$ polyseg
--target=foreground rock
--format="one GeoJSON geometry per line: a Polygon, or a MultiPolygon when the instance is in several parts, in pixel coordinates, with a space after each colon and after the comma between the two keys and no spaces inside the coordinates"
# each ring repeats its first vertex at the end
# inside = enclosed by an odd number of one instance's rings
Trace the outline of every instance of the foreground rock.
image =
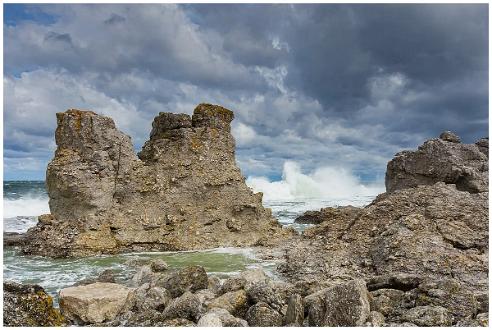
{"type": "MultiPolygon", "coordinates": [[[[488,309],[488,224],[488,155],[484,154],[485,143],[482,139],[480,151],[477,145],[464,145],[454,136],[445,133],[441,138],[428,141],[416,152],[399,153],[388,166],[389,192],[380,195],[368,206],[349,213],[330,208],[326,216],[319,212],[320,224],[306,230],[302,237],[294,238],[278,249],[284,254],[284,261],[277,269],[304,294],[306,305],[323,306],[327,303],[320,292],[336,285],[343,285],[355,279],[365,280],[371,297],[371,312],[364,321],[368,324],[439,326],[463,324],[481,324],[488,309]],[[458,181],[449,180],[451,171],[465,176],[458,181]],[[419,169],[420,173],[432,173],[425,180],[413,170],[419,169]],[[450,164],[443,165],[442,158],[450,164]]],[[[311,325],[323,325],[325,320],[323,309],[319,307],[311,310],[308,318],[311,325]]]]}
{"type": "Polygon", "coordinates": [[[388,192],[423,185],[429,185],[439,182],[443,182],[456,185],[457,189],[474,193],[488,191],[488,139],[482,139],[475,144],[462,144],[458,136],[450,132],[444,132],[439,138],[427,141],[415,151],[404,151],[397,154],[393,160],[388,163],[386,175],[386,188],[388,192]]]}
{"type": "Polygon", "coordinates": [[[185,114],[160,113],[154,120],[150,137],[137,157],[129,137],[116,129],[113,120],[90,111],[71,110],[57,114],[56,153],[47,170],[47,184],[51,214],[26,234],[28,245],[23,248],[25,253],[55,256],[76,256],[127,251],[156,250],[186,250],[212,248],[222,246],[249,246],[261,244],[272,244],[276,238],[291,236],[292,231],[282,229],[279,223],[273,218],[269,209],[262,208],[262,193],[255,194],[245,185],[245,180],[235,162],[235,144],[229,128],[234,113],[220,106],[199,104],[191,117],[185,114]]]}
{"type": "Polygon", "coordinates": [[[123,309],[127,301],[131,289],[115,283],[99,283],[99,282],[83,286],[79,286],[62,289],[59,294],[60,300],[60,308],[64,316],[68,319],[77,324],[96,323],[113,320],[123,309]]]}
{"type": "Polygon", "coordinates": [[[65,320],[58,310],[53,307],[53,299],[46,293],[42,287],[35,285],[24,285],[11,282],[4,282],[3,287],[3,326],[16,327],[62,326],[66,324],[65,320]]]}

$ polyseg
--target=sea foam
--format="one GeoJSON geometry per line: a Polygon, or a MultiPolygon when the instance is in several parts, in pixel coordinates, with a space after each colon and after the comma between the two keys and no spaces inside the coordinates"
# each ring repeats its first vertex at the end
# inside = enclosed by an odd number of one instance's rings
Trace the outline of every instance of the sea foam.
{"type": "Polygon", "coordinates": [[[263,192],[265,202],[284,200],[296,201],[314,199],[334,202],[338,201],[340,205],[345,204],[365,204],[375,196],[384,191],[384,185],[379,183],[368,185],[361,183],[360,179],[347,169],[335,167],[325,167],[319,168],[311,173],[304,174],[298,164],[291,161],[286,161],[283,167],[282,180],[278,181],[271,181],[265,177],[248,177],[247,184],[256,192],[263,192]]]}
{"type": "Polygon", "coordinates": [[[11,218],[21,216],[21,217],[34,216],[38,216],[42,214],[50,213],[49,208],[48,201],[48,197],[33,196],[27,195],[17,199],[13,200],[4,198],[3,203],[3,218],[11,218]]]}

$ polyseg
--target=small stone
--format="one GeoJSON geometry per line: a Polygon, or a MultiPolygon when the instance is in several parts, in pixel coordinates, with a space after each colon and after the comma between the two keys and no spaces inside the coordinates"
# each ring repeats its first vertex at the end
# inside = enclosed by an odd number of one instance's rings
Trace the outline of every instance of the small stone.
{"type": "Polygon", "coordinates": [[[151,267],[152,271],[157,272],[161,272],[165,271],[169,268],[168,264],[164,261],[160,259],[156,259],[151,262],[151,267]]]}
{"type": "Polygon", "coordinates": [[[278,312],[273,309],[267,304],[263,302],[260,302],[250,307],[246,315],[246,319],[249,325],[255,327],[278,327],[282,325],[282,316],[278,312]]]}
{"type": "Polygon", "coordinates": [[[439,138],[445,141],[456,143],[460,143],[461,141],[460,137],[454,133],[450,131],[445,131],[440,134],[439,138]]]}

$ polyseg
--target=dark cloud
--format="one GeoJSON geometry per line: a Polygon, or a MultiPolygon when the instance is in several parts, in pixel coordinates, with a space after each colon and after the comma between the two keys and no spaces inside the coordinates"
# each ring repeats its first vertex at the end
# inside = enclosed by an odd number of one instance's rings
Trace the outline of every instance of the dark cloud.
{"type": "Polygon", "coordinates": [[[13,174],[22,157],[36,158],[35,164],[45,164],[54,147],[52,140],[55,126],[54,113],[70,107],[90,108],[113,117],[119,126],[133,137],[136,147],[140,147],[147,137],[153,116],[160,111],[191,112],[196,104],[202,102],[219,103],[236,111],[233,128],[238,147],[238,159],[245,174],[278,177],[285,160],[297,160],[306,171],[329,165],[348,167],[367,180],[382,179],[387,161],[401,148],[411,148],[447,129],[455,130],[468,143],[488,133],[488,5],[438,5],[416,4],[394,5],[293,5],[215,4],[169,5],[43,5],[27,7],[30,12],[42,13],[45,19],[37,21],[30,16],[11,15],[15,21],[4,27],[5,100],[4,125],[6,171],[13,174]],[[35,123],[29,120],[33,116],[39,119],[35,123]]]}

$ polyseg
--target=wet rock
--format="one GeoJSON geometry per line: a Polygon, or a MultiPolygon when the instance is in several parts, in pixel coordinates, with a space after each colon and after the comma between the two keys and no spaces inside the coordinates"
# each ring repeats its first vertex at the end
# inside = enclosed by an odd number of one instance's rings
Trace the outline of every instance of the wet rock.
{"type": "Polygon", "coordinates": [[[403,315],[403,319],[408,322],[416,324],[418,326],[452,326],[452,319],[448,312],[446,308],[439,306],[418,306],[407,311],[405,315],[403,315]]]}
{"type": "Polygon", "coordinates": [[[151,268],[153,272],[161,272],[165,271],[169,268],[168,264],[164,261],[160,259],[156,259],[151,262],[151,268]]]}
{"type": "Polygon", "coordinates": [[[343,284],[337,285],[327,289],[324,295],[325,313],[322,326],[360,326],[364,325],[370,313],[369,294],[366,288],[365,282],[361,280],[355,280],[343,284]]]}
{"type": "Polygon", "coordinates": [[[18,233],[12,232],[4,232],[3,235],[3,246],[22,246],[25,242],[25,234],[18,233]]]}
{"type": "Polygon", "coordinates": [[[131,281],[132,286],[136,286],[137,287],[142,285],[143,284],[148,283],[152,283],[154,282],[156,278],[154,273],[149,265],[145,265],[141,267],[140,267],[132,278],[131,281]]]}
{"type": "Polygon", "coordinates": [[[288,325],[298,326],[302,326],[304,319],[304,305],[302,297],[298,294],[294,294],[289,297],[287,309],[285,316],[285,324],[288,325]]]}
{"type": "Polygon", "coordinates": [[[50,327],[66,325],[66,321],[59,311],[53,307],[53,299],[45,292],[43,288],[37,285],[25,285],[12,282],[3,282],[3,325],[10,327],[31,327],[50,326],[50,327]]]}
{"type": "Polygon", "coordinates": [[[278,327],[282,325],[282,317],[277,311],[273,309],[267,304],[263,302],[259,302],[248,309],[246,316],[246,320],[249,326],[260,327],[278,327]]]}
{"type": "Polygon", "coordinates": [[[61,290],[59,294],[60,300],[60,309],[63,315],[68,319],[78,324],[95,323],[99,323],[115,319],[118,314],[122,312],[126,304],[131,289],[118,284],[110,283],[95,283],[89,285],[65,288],[61,290]]]}
{"type": "Polygon", "coordinates": [[[448,184],[455,184],[459,190],[467,191],[473,193],[488,191],[488,158],[476,144],[463,144],[459,143],[459,138],[449,133],[444,133],[440,139],[431,139],[419,147],[417,151],[404,151],[399,153],[388,163],[385,182],[387,192],[403,189],[415,187],[419,185],[432,185],[438,182],[444,182],[448,184]]]}
{"type": "Polygon", "coordinates": [[[265,239],[270,243],[293,235],[292,230],[285,230],[262,205],[262,194],[254,194],[247,185],[235,161],[235,143],[229,127],[234,115],[231,111],[216,105],[200,104],[196,108],[192,117],[182,114],[160,113],[154,120],[150,137],[136,157],[130,137],[117,130],[113,120],[90,111],[71,110],[57,114],[56,150],[54,159],[49,163],[47,171],[47,187],[52,215],[51,223],[41,222],[27,232],[28,244],[22,248],[25,253],[60,257],[69,256],[81,256],[132,251],[194,250],[227,246],[252,246],[265,239]]]}
{"type": "Polygon", "coordinates": [[[194,292],[208,287],[208,277],[204,268],[200,266],[188,266],[178,270],[165,275],[157,280],[157,285],[161,286],[169,290],[172,296],[173,297],[177,297],[188,291],[194,292]]]}
{"type": "Polygon", "coordinates": [[[200,317],[203,312],[203,308],[201,299],[195,294],[189,292],[185,292],[184,294],[177,298],[171,301],[169,305],[165,309],[162,314],[165,319],[185,319],[190,320],[195,322],[199,320],[200,317]]]}
{"type": "Polygon", "coordinates": [[[237,318],[230,314],[227,310],[220,308],[213,308],[201,317],[196,326],[203,327],[245,327],[249,324],[244,320],[237,318]]]}
{"type": "Polygon", "coordinates": [[[77,286],[86,285],[98,282],[115,283],[116,281],[115,275],[114,271],[110,269],[106,269],[96,277],[95,278],[91,278],[85,279],[77,282],[72,286],[77,286]]]}
{"type": "Polygon", "coordinates": [[[341,217],[351,218],[355,217],[360,209],[349,205],[350,206],[335,207],[331,207],[323,208],[319,211],[307,211],[303,214],[295,219],[294,223],[305,224],[319,224],[326,221],[334,221],[335,218],[338,222],[341,217]]]}
{"type": "Polygon", "coordinates": [[[216,298],[209,303],[208,308],[222,308],[226,310],[231,314],[235,316],[243,317],[248,309],[248,298],[244,290],[237,290],[239,291],[228,292],[216,298]]]}

